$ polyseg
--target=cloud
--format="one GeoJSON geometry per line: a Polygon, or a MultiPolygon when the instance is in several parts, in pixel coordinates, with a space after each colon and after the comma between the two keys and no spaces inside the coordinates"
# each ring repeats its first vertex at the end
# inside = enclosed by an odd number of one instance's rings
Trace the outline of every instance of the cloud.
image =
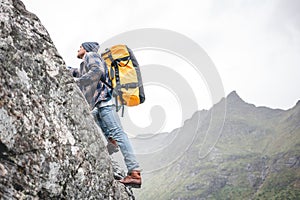
{"type": "Polygon", "coordinates": [[[81,1],[59,0],[46,1],[34,0],[23,0],[28,9],[36,14],[46,27],[60,53],[68,65],[75,66],[79,65],[80,60],[76,59],[76,53],[81,42],[94,40],[101,43],[115,35],[137,28],[162,28],[176,31],[189,37],[203,47],[216,65],[223,81],[227,93],[236,90],[247,101],[260,105],[265,105],[273,107],[288,108],[294,105],[300,95],[299,91],[296,87],[300,85],[299,70],[300,39],[299,34],[300,23],[299,10],[300,0],[275,0],[271,1],[251,0],[241,0],[225,1],[209,0],[205,1],[187,0],[162,1],[158,0],[147,1],[127,0],[100,1],[96,0],[81,1]]]}
{"type": "Polygon", "coordinates": [[[296,0],[282,0],[278,2],[278,4],[277,8],[275,11],[273,17],[282,25],[287,24],[292,26],[299,31],[300,27],[300,11],[299,13],[300,7],[300,1],[296,0]]]}

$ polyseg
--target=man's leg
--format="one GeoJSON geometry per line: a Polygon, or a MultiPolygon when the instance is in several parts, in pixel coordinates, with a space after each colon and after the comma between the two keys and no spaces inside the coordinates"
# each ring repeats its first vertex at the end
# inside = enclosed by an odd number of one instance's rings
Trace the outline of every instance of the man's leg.
{"type": "Polygon", "coordinates": [[[128,181],[122,183],[126,184],[130,184],[132,183],[134,187],[136,187],[134,186],[140,187],[141,183],[141,179],[140,174],[139,165],[134,154],[134,152],[130,142],[126,133],[124,132],[114,106],[105,106],[107,107],[103,107],[99,108],[99,116],[101,120],[101,123],[103,123],[107,129],[106,130],[107,135],[108,139],[110,137],[117,141],[118,146],[119,146],[124,158],[125,163],[127,167],[129,176],[133,174],[137,175],[133,177],[128,177],[132,179],[124,178],[128,181]],[[135,179],[137,180],[132,180],[135,179]]]}
{"type": "Polygon", "coordinates": [[[107,138],[112,138],[117,141],[118,146],[119,146],[122,153],[123,154],[125,163],[129,172],[132,170],[139,168],[139,165],[134,154],[131,144],[128,138],[126,133],[123,130],[118,116],[113,106],[105,106],[107,107],[103,107],[99,108],[99,114],[101,122],[106,129],[106,133],[105,133],[107,138]]]}
{"type": "Polygon", "coordinates": [[[109,138],[109,133],[106,125],[101,119],[99,115],[99,108],[95,107],[91,112],[97,124],[101,129],[104,135],[107,140],[107,148],[109,155],[113,155],[111,154],[118,152],[119,150],[118,146],[115,140],[113,140],[110,136],[109,138]]]}

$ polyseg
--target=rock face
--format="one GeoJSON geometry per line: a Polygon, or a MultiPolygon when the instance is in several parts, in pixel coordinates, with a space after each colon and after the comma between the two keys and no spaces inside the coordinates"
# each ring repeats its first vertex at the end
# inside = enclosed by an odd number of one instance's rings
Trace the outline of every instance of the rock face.
{"type": "Polygon", "coordinates": [[[26,10],[22,2],[18,0],[1,0],[0,9],[0,61],[1,65],[0,70],[0,199],[129,199],[124,187],[113,179],[111,163],[100,134],[101,134],[90,113],[87,103],[65,68],[65,63],[58,53],[47,32],[37,17],[26,10]]]}

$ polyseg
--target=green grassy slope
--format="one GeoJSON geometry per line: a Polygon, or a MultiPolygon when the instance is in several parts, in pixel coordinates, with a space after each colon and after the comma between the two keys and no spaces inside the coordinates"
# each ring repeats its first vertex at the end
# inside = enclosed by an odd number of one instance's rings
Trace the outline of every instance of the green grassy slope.
{"type": "MultiPolygon", "coordinates": [[[[217,103],[210,111],[201,111],[196,114],[189,120],[185,124],[181,129],[177,130],[176,134],[188,136],[192,131],[189,129],[194,126],[196,116],[201,115],[196,137],[191,146],[183,154],[178,160],[170,165],[152,173],[145,174],[144,184],[141,190],[136,191],[137,199],[150,200],[154,199],[158,200],[177,199],[183,200],[204,199],[296,199],[300,194],[300,105],[299,103],[293,108],[287,111],[271,109],[263,107],[259,107],[246,103],[233,91],[226,99],[227,111],[225,120],[221,135],[212,132],[219,129],[210,123],[212,110],[217,114],[219,110],[217,103]],[[204,143],[212,144],[217,141],[206,158],[202,156],[203,149],[210,147],[204,143]],[[210,137],[205,136],[209,132],[210,137]],[[209,139],[204,142],[204,138],[209,139]]],[[[162,152],[154,157],[147,163],[158,162],[172,156],[171,146],[168,152],[162,152]]],[[[181,145],[180,140],[174,142],[172,148],[181,149],[181,145]]],[[[179,154],[175,149],[174,153],[179,154]]]]}

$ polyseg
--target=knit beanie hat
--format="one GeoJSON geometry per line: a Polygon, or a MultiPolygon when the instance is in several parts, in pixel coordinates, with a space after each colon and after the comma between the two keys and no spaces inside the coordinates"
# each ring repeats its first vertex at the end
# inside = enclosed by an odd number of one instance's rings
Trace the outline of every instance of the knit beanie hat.
{"type": "Polygon", "coordinates": [[[100,45],[96,42],[84,42],[83,44],[82,42],[82,47],[88,52],[98,52],[98,50],[100,47],[100,45]]]}

